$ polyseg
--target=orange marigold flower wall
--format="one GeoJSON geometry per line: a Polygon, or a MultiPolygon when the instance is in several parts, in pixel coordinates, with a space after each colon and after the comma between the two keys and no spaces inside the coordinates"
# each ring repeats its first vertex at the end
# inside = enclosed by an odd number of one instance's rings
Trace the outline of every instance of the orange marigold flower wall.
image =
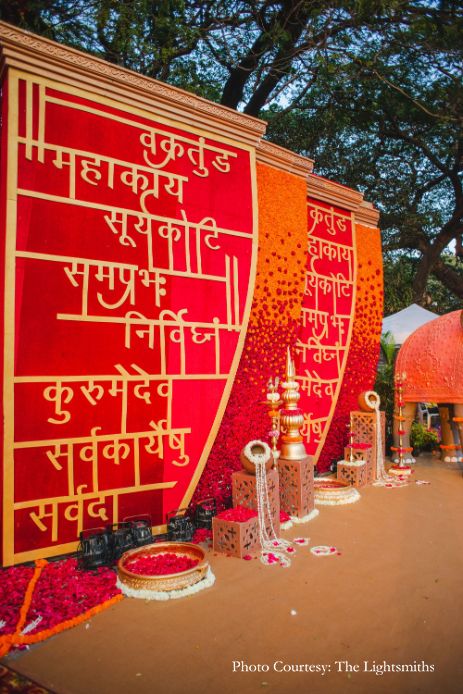
{"type": "Polygon", "coordinates": [[[317,465],[319,472],[327,471],[332,461],[343,459],[343,449],[347,442],[347,426],[350,411],[358,409],[358,395],[363,391],[372,389],[375,383],[383,312],[383,269],[380,230],[356,224],[357,263],[357,286],[354,323],[347,363],[338,400],[327,437],[317,465]]]}
{"type": "Polygon", "coordinates": [[[257,164],[257,175],[259,216],[259,251],[254,295],[247,335],[238,371],[221,427],[193,499],[193,504],[206,496],[214,496],[220,506],[230,494],[230,477],[232,472],[240,468],[239,454],[244,445],[250,440],[260,437],[267,441],[270,425],[265,406],[258,403],[265,398],[267,381],[271,375],[283,376],[285,368],[286,347],[295,342],[299,324],[305,278],[307,222],[307,185],[305,179],[262,164],[257,164]]]}

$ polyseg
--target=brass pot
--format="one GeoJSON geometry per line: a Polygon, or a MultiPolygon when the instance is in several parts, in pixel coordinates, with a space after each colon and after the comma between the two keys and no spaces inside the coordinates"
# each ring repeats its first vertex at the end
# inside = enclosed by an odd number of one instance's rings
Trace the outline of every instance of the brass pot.
{"type": "Polygon", "coordinates": [[[162,542],[127,551],[121,558],[117,565],[118,576],[121,583],[134,590],[149,590],[158,592],[184,589],[202,580],[206,575],[209,565],[205,558],[205,552],[200,546],[190,543],[162,542]],[[197,559],[199,563],[192,568],[185,571],[173,574],[153,575],[142,575],[131,572],[126,566],[127,561],[148,555],[164,554],[171,553],[181,556],[186,556],[191,559],[197,559]]]}
{"type": "MultiPolygon", "coordinates": [[[[255,441],[251,448],[251,453],[255,455],[260,454],[264,454],[268,448],[268,456],[265,463],[265,468],[267,472],[272,468],[273,464],[273,457],[269,447],[264,446],[263,442],[255,441]]],[[[255,463],[250,459],[248,457],[245,452],[245,447],[241,452],[240,456],[240,460],[243,467],[246,471],[254,475],[256,474],[255,463]]]]}
{"type": "Polygon", "coordinates": [[[374,391],[365,391],[360,393],[358,397],[358,402],[360,410],[364,412],[371,412],[375,411],[376,403],[379,407],[380,399],[378,394],[374,391]]]}

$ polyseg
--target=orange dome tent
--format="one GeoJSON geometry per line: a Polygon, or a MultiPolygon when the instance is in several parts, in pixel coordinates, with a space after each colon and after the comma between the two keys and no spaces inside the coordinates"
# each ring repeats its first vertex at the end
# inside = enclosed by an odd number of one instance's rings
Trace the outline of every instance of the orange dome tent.
{"type": "Polygon", "coordinates": [[[396,373],[406,373],[403,389],[403,399],[407,402],[430,402],[463,404],[463,312],[459,310],[441,316],[419,328],[406,339],[399,352],[396,363],[396,373]]]}

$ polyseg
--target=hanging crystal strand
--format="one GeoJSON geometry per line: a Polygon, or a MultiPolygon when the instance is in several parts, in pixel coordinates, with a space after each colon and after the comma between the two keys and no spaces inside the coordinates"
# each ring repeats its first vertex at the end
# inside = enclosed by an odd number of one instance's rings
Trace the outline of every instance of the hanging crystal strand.
{"type": "Polygon", "coordinates": [[[374,482],[374,486],[383,486],[386,484],[397,483],[397,480],[387,473],[384,464],[383,447],[381,421],[380,402],[381,404],[380,396],[374,391],[367,391],[365,394],[365,400],[368,405],[374,409],[376,420],[376,451],[377,455],[376,460],[376,481],[374,482]]]}
{"type": "Polygon", "coordinates": [[[349,461],[351,465],[354,461],[354,456],[353,452],[354,444],[354,439],[355,435],[353,429],[353,417],[351,411],[349,419],[349,423],[347,425],[348,432],[349,450],[349,461]]]}
{"type": "Polygon", "coordinates": [[[278,559],[281,565],[287,567],[290,563],[284,553],[291,543],[287,541],[277,537],[274,529],[271,510],[268,495],[265,465],[260,463],[256,465],[256,484],[257,502],[259,526],[260,539],[262,547],[261,557],[261,561],[266,564],[270,563],[268,560],[267,554],[271,553],[278,559]],[[266,530],[268,525],[270,533],[266,530]]]}
{"type": "Polygon", "coordinates": [[[266,516],[270,530],[270,537],[267,532],[266,527],[264,528],[267,539],[272,542],[278,542],[279,546],[285,548],[291,545],[291,542],[281,538],[277,537],[273,524],[273,517],[270,505],[269,497],[268,492],[268,488],[266,481],[265,467],[263,467],[263,475],[261,480],[262,488],[262,495],[264,510],[264,516],[266,516]]]}

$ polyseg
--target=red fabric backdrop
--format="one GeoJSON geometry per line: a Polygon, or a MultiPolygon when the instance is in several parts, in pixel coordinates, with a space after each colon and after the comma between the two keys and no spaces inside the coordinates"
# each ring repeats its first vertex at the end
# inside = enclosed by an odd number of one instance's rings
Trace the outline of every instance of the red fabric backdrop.
{"type": "Polygon", "coordinates": [[[329,428],[332,415],[335,408],[350,343],[355,295],[356,260],[355,255],[355,231],[351,212],[310,199],[308,203],[308,249],[305,292],[302,307],[301,325],[296,346],[296,367],[301,385],[301,398],[299,404],[304,413],[305,421],[303,431],[305,445],[308,453],[318,459],[329,428]]]}
{"type": "Polygon", "coordinates": [[[4,458],[8,469],[4,498],[7,508],[4,544],[6,561],[56,552],[77,539],[80,529],[115,522],[135,513],[151,513],[154,525],[165,522],[165,513],[182,505],[210,439],[210,433],[229,381],[241,334],[253,264],[253,164],[250,151],[134,112],[120,111],[108,102],[67,93],[38,80],[20,79],[9,95],[11,129],[9,183],[15,194],[11,207],[7,241],[16,253],[16,271],[6,318],[14,332],[15,365],[6,378],[6,392],[11,394],[5,437],[11,449],[4,458]],[[17,96],[19,117],[16,122],[14,106],[17,96]],[[14,432],[8,433],[14,417],[14,432]]]}
{"type": "Polygon", "coordinates": [[[352,334],[349,351],[338,398],[327,436],[318,460],[317,466],[320,471],[328,470],[331,462],[343,459],[344,446],[348,443],[347,428],[350,412],[358,409],[358,395],[364,391],[373,389],[376,377],[383,312],[383,273],[381,239],[379,229],[356,224],[356,295],[352,334]]]}

